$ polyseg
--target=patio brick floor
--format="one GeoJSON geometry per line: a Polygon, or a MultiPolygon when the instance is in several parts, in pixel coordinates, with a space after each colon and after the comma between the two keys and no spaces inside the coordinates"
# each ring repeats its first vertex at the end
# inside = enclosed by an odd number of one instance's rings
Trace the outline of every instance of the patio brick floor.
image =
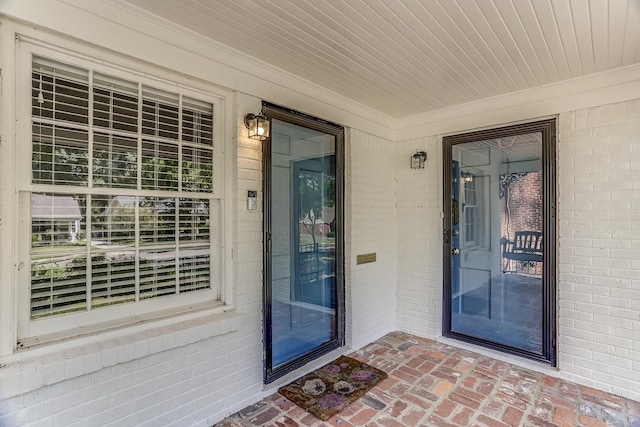
{"type": "Polygon", "coordinates": [[[475,353],[400,332],[393,332],[351,354],[355,358],[368,363],[388,373],[389,377],[328,421],[321,421],[277,393],[229,417],[215,426],[224,427],[268,426],[273,427],[306,426],[367,426],[371,427],[422,426],[607,426],[640,427],[640,403],[588,387],[579,385],[475,353]]]}

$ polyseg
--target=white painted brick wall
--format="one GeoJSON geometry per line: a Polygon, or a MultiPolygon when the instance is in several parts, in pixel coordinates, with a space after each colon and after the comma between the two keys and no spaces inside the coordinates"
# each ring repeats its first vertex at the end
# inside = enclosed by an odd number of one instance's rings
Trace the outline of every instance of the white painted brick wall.
{"type": "Polygon", "coordinates": [[[425,337],[434,337],[439,334],[442,273],[442,200],[442,163],[440,139],[433,136],[396,143],[394,156],[397,181],[398,252],[397,259],[397,324],[399,330],[425,337]],[[426,151],[428,156],[425,169],[411,169],[409,163],[411,155],[417,151],[426,151]]]}
{"type": "Polygon", "coordinates": [[[394,165],[394,146],[390,141],[356,130],[351,130],[350,137],[346,144],[346,207],[346,253],[345,268],[346,272],[347,336],[350,345],[357,348],[395,329],[396,271],[396,187],[394,165]],[[373,263],[356,265],[356,255],[376,252],[377,261],[373,263]]]}
{"type": "Polygon", "coordinates": [[[640,99],[560,114],[558,143],[559,231],[559,318],[560,371],[565,378],[638,400],[640,399],[640,256],[640,99]]]}

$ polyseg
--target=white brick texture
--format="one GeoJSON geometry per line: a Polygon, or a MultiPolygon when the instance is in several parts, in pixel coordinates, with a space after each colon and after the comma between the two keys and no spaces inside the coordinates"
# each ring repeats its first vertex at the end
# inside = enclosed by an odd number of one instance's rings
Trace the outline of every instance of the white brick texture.
{"type": "Polygon", "coordinates": [[[640,99],[630,101],[564,113],[559,117],[558,162],[559,255],[558,260],[560,372],[565,378],[640,401],[640,285],[640,145],[640,99]]]}
{"type": "Polygon", "coordinates": [[[440,316],[439,312],[442,278],[442,221],[441,217],[442,203],[442,167],[440,139],[433,136],[396,143],[395,164],[397,183],[398,250],[397,261],[397,322],[399,330],[425,337],[434,337],[439,334],[440,316]],[[425,151],[428,157],[425,169],[410,169],[410,156],[417,151],[425,151]]]}
{"type": "Polygon", "coordinates": [[[355,130],[350,130],[351,137],[347,143],[346,180],[346,248],[345,271],[346,269],[347,336],[350,345],[357,348],[381,336],[395,328],[396,276],[396,186],[394,164],[394,146],[390,141],[355,130]],[[376,252],[376,262],[356,265],[356,255],[376,252]]]}

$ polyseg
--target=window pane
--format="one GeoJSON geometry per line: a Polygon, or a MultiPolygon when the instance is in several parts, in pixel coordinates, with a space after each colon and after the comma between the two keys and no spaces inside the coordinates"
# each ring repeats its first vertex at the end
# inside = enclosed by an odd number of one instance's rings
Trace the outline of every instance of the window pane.
{"type": "Polygon", "coordinates": [[[210,287],[210,248],[207,246],[184,250],[183,248],[180,252],[180,292],[189,292],[210,287]]]}
{"type": "Polygon", "coordinates": [[[205,199],[180,199],[180,209],[179,213],[180,227],[180,241],[209,241],[210,233],[209,228],[210,224],[209,215],[209,201],[205,199]]]}
{"type": "Polygon", "coordinates": [[[93,94],[94,98],[93,109],[94,118],[93,122],[94,126],[114,130],[137,133],[138,129],[138,88],[137,84],[108,76],[96,74],[94,78],[94,83],[93,94]]]}
{"type": "Polygon", "coordinates": [[[92,308],[97,308],[117,304],[135,301],[135,280],[136,276],[135,259],[135,252],[131,251],[118,251],[116,252],[107,252],[102,255],[93,255],[91,259],[91,271],[92,277],[91,292],[92,308]]]}
{"type": "Polygon", "coordinates": [[[69,122],[79,124],[88,124],[88,71],[34,56],[32,78],[32,116],[53,119],[57,121],[69,122]]]}
{"type": "Polygon", "coordinates": [[[177,140],[179,136],[179,119],[178,115],[179,95],[161,91],[151,88],[146,87],[143,89],[142,126],[142,134],[177,140]]]}
{"type": "Polygon", "coordinates": [[[88,186],[88,133],[85,131],[38,123],[33,123],[32,128],[32,182],[38,184],[71,185],[88,186]]]}
{"type": "Polygon", "coordinates": [[[92,241],[93,246],[98,246],[102,248],[109,248],[127,246],[133,246],[136,240],[135,231],[135,219],[136,197],[132,196],[117,196],[93,195],[91,201],[92,241]]]}
{"type": "Polygon", "coordinates": [[[86,202],[85,196],[73,195],[31,193],[31,222],[32,226],[31,245],[32,249],[42,248],[55,249],[62,253],[70,248],[77,248],[86,245],[86,238],[83,226],[85,222],[86,202]]]}
{"type": "Polygon", "coordinates": [[[176,254],[175,248],[170,250],[146,250],[140,252],[140,272],[139,276],[140,284],[140,300],[144,299],[158,297],[168,295],[172,295],[176,293],[176,264],[175,260],[176,254]]]}
{"type": "Polygon", "coordinates": [[[139,241],[141,245],[174,244],[176,240],[175,198],[168,198],[146,197],[141,199],[139,204],[140,228],[140,236],[139,241]]]}
{"type": "Polygon", "coordinates": [[[73,195],[73,189],[65,188],[65,193],[31,193],[31,254],[32,318],[103,307],[184,292],[210,288],[210,199],[183,197],[197,192],[212,191],[213,137],[213,104],[149,87],[130,81],[35,56],[31,69],[32,179],[33,184],[82,187],[84,195],[73,195]]]}
{"type": "Polygon", "coordinates": [[[163,143],[155,141],[150,141],[144,140],[142,150],[142,188],[156,190],[178,190],[178,146],[170,143],[163,143]]]}
{"type": "Polygon", "coordinates": [[[133,188],[137,188],[137,139],[104,134],[94,133],[93,162],[93,181],[95,186],[106,187],[133,188]]]}
{"type": "Polygon", "coordinates": [[[182,125],[182,141],[207,145],[212,146],[213,116],[213,106],[212,104],[188,98],[185,98],[183,102],[182,125]]]}
{"type": "Polygon", "coordinates": [[[183,147],[182,166],[182,189],[186,191],[209,192],[213,190],[212,167],[212,152],[210,149],[189,147],[183,147]]]}
{"type": "Polygon", "coordinates": [[[87,274],[86,257],[79,255],[69,255],[67,251],[53,254],[32,255],[31,268],[31,319],[57,314],[86,310],[86,278],[87,274]]]}

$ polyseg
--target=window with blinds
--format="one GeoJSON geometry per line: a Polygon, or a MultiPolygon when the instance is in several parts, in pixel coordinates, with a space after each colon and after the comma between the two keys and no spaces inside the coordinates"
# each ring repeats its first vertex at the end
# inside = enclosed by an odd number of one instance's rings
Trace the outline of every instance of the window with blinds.
{"type": "Polygon", "coordinates": [[[30,204],[31,226],[31,275],[30,316],[31,320],[73,312],[99,310],[112,306],[212,289],[213,275],[212,247],[215,230],[212,226],[219,196],[214,194],[214,105],[178,92],[169,92],[135,81],[34,56],[31,71],[31,185],[30,204]]]}

